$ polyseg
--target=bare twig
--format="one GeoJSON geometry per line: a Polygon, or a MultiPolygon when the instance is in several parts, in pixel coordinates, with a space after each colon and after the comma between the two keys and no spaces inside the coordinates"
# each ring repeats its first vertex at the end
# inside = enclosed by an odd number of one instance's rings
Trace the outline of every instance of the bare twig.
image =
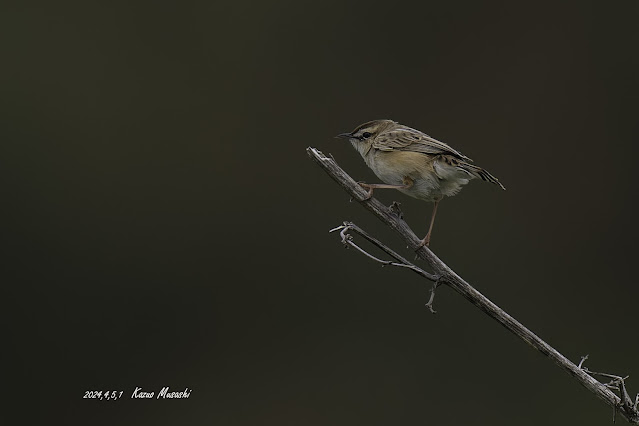
{"type": "Polygon", "coordinates": [[[440,277],[439,275],[431,274],[416,266],[375,238],[351,222],[344,222],[344,224],[329,231],[330,232],[340,231],[340,235],[342,238],[342,243],[346,245],[354,248],[366,256],[384,265],[403,267],[411,270],[423,277],[434,282],[438,281],[440,277]],[[352,237],[347,231],[351,231],[358,234],[394,258],[398,262],[387,261],[379,259],[366,251],[354,243],[352,237]]]}
{"type": "Polygon", "coordinates": [[[433,307],[435,292],[437,288],[440,284],[440,280],[438,280],[434,282],[432,287],[430,291],[430,296],[429,301],[424,305],[428,308],[431,313],[436,314],[436,312],[433,307]]]}
{"type": "Polygon", "coordinates": [[[581,357],[580,364],[579,362],[578,368],[580,368],[581,369],[584,362],[588,359],[589,355],[588,354],[586,355],[581,357]]]}
{"type": "MultiPolygon", "coordinates": [[[[415,250],[418,257],[424,260],[436,275],[440,277],[436,282],[448,285],[489,316],[494,319],[525,342],[549,358],[562,369],[573,377],[582,385],[617,411],[632,424],[639,424],[639,413],[637,405],[624,395],[620,398],[604,385],[594,378],[583,369],[576,365],[492,302],[460,277],[434,254],[428,247],[419,247],[420,240],[396,211],[390,209],[374,198],[368,198],[368,193],[359,185],[337,164],[335,160],[326,156],[317,149],[309,147],[306,152],[317,164],[351,196],[402,237],[409,247],[415,250]]],[[[625,385],[622,379],[619,387],[625,391],[625,385]]]]}
{"type": "Polygon", "coordinates": [[[591,371],[587,368],[583,366],[582,370],[592,375],[606,377],[612,379],[607,383],[602,384],[607,388],[618,391],[620,396],[620,400],[619,405],[613,407],[613,422],[615,422],[616,414],[617,410],[622,407],[626,407],[631,410],[637,410],[637,400],[639,400],[639,394],[637,395],[637,399],[634,404],[628,393],[625,384],[625,380],[629,378],[629,376],[622,377],[617,375],[610,374],[591,371]]]}
{"type": "Polygon", "coordinates": [[[589,369],[585,368],[582,369],[591,375],[595,375],[610,378],[611,380],[610,382],[603,385],[611,389],[618,390],[620,393],[621,404],[625,406],[632,407],[636,409],[637,404],[633,402],[626,388],[625,383],[629,376],[622,377],[617,375],[610,374],[590,371],[589,369]]]}
{"type": "MultiPolygon", "coordinates": [[[[329,232],[334,232],[339,230],[342,238],[342,243],[346,246],[352,247],[373,260],[382,264],[382,266],[388,265],[407,268],[415,272],[421,276],[433,282],[433,286],[430,292],[430,298],[426,306],[434,315],[436,312],[433,308],[433,303],[435,294],[435,290],[440,283],[441,276],[429,273],[413,264],[381,242],[370,235],[353,223],[344,221],[343,225],[330,230],[329,232]],[[391,256],[399,262],[395,262],[382,260],[369,253],[354,243],[352,237],[347,231],[352,231],[360,235],[391,256]]],[[[397,207],[395,202],[393,206],[397,207]]]]}

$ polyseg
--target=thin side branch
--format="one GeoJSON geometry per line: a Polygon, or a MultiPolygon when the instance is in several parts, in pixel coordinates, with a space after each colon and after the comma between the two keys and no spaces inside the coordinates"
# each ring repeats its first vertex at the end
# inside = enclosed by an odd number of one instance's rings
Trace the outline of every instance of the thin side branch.
{"type": "MultiPolygon", "coordinates": [[[[433,307],[435,292],[441,281],[441,275],[430,274],[407,260],[384,244],[367,233],[352,222],[344,222],[342,225],[331,230],[328,232],[334,232],[340,230],[340,235],[342,238],[342,243],[347,247],[352,247],[373,260],[382,264],[382,266],[387,265],[401,267],[409,269],[415,272],[419,275],[433,282],[433,286],[430,291],[430,298],[425,306],[429,309],[431,313],[435,314],[436,312],[433,307]],[[395,262],[382,260],[369,253],[354,243],[352,237],[347,231],[352,231],[358,234],[391,256],[399,262],[395,262]]],[[[392,207],[398,208],[395,203],[392,207]]]]}
{"type": "Polygon", "coordinates": [[[409,269],[415,272],[419,275],[431,281],[437,282],[441,276],[433,274],[427,272],[413,264],[390,248],[351,222],[344,222],[344,224],[329,231],[330,232],[340,231],[340,235],[342,238],[342,243],[346,245],[354,248],[366,256],[384,265],[387,265],[401,267],[409,269]],[[395,259],[398,262],[389,261],[385,261],[378,258],[369,253],[354,243],[352,237],[347,231],[351,231],[361,236],[376,246],[395,259]]]}
{"type": "MultiPolygon", "coordinates": [[[[444,263],[427,247],[419,247],[420,240],[394,208],[387,207],[375,198],[368,198],[368,193],[339,166],[334,159],[326,156],[316,148],[308,147],[307,154],[334,180],[354,199],[360,203],[388,226],[399,234],[410,248],[414,249],[418,257],[424,260],[438,278],[435,282],[446,284],[488,315],[525,342],[549,358],[562,369],[576,379],[579,383],[613,408],[614,412],[618,412],[632,424],[639,424],[639,412],[636,403],[626,396],[624,378],[619,383],[621,398],[616,395],[604,385],[591,376],[588,372],[580,367],[585,359],[577,366],[466,282],[444,263]]],[[[403,264],[404,262],[386,251],[391,256],[403,264]]],[[[385,251],[382,246],[375,244],[385,251]]]]}

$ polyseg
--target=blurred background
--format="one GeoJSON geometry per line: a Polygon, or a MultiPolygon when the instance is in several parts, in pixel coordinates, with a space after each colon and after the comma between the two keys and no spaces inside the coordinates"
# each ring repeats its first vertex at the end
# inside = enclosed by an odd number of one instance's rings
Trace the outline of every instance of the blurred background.
{"type": "MultiPolygon", "coordinates": [[[[377,181],[354,149],[334,136],[371,119],[390,118],[444,140],[498,177],[508,191],[476,181],[440,205],[430,248],[465,279],[573,361],[588,353],[590,369],[629,376],[629,392],[639,393],[639,354],[636,267],[639,226],[636,218],[639,75],[637,1],[606,2],[318,2],[9,2],[0,14],[2,69],[0,170],[3,186],[4,298],[8,310],[6,350],[13,360],[7,367],[17,383],[8,387],[26,424],[387,425],[391,424],[596,425],[611,423],[612,410],[559,369],[448,288],[438,290],[434,316],[424,307],[431,284],[404,270],[383,268],[352,250],[345,251],[330,229],[349,219],[410,257],[401,240],[350,198],[305,155],[307,145],[331,154],[356,180],[377,181]],[[193,389],[189,400],[130,400],[136,386],[156,393],[162,386],[193,389]],[[86,390],[124,390],[123,399],[109,402],[82,399],[86,390]]],[[[418,235],[424,235],[432,206],[392,191],[375,193],[385,204],[397,200],[418,235]]]]}

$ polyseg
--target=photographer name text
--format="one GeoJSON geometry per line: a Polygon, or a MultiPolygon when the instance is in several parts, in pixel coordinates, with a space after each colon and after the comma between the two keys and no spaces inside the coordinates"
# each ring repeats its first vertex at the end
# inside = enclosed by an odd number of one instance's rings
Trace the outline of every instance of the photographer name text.
{"type": "Polygon", "coordinates": [[[188,387],[181,391],[174,391],[170,390],[168,386],[161,388],[157,394],[152,391],[150,392],[140,387],[136,387],[131,396],[132,399],[154,399],[188,399],[192,391],[188,387]]]}

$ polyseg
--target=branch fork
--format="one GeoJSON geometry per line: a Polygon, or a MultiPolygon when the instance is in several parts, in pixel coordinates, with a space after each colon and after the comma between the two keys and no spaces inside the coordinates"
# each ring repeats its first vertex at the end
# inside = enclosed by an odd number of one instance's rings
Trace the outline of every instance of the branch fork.
{"type": "MultiPolygon", "coordinates": [[[[341,241],[346,248],[352,247],[369,258],[381,264],[382,267],[387,265],[410,269],[419,275],[433,282],[433,286],[430,291],[430,299],[425,305],[431,313],[435,314],[436,312],[433,307],[433,303],[436,289],[442,282],[442,275],[433,274],[429,273],[418,267],[360,228],[352,222],[344,222],[343,224],[329,231],[330,232],[340,231],[341,241]],[[361,236],[395,259],[395,261],[385,260],[380,259],[363,249],[358,245],[353,242],[353,236],[348,232],[351,231],[361,236]]],[[[394,202],[392,206],[399,203],[394,202]]]]}
{"type": "Polygon", "coordinates": [[[602,383],[602,385],[609,389],[615,390],[619,392],[619,403],[613,407],[613,421],[615,423],[616,413],[619,408],[633,411],[637,411],[639,407],[639,393],[636,395],[634,403],[627,391],[625,383],[629,376],[622,377],[622,376],[612,374],[596,372],[590,370],[586,367],[582,367],[584,362],[588,359],[588,355],[582,357],[578,367],[587,373],[592,376],[599,376],[612,379],[607,383],[602,383]]]}

